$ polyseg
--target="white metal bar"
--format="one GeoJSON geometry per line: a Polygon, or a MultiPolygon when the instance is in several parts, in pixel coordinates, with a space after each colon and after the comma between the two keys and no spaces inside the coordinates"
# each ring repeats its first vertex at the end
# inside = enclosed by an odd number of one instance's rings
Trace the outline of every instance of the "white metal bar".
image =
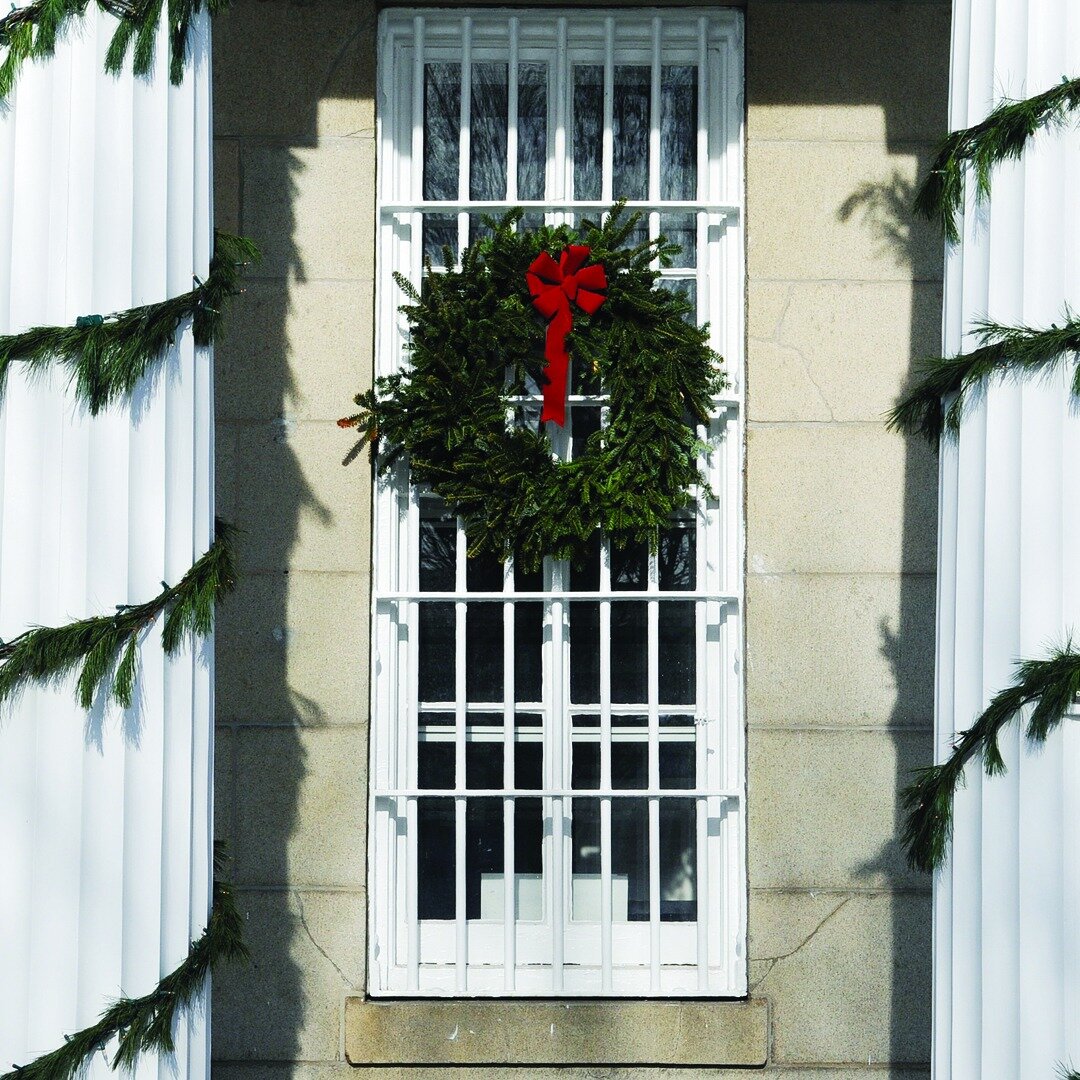
{"type": "MultiPolygon", "coordinates": [[[[443,602],[459,600],[463,603],[488,602],[500,602],[508,603],[546,601],[552,598],[552,593],[524,591],[510,595],[495,591],[477,591],[468,593],[466,602],[457,592],[422,592],[418,590],[376,594],[376,602],[395,602],[408,601],[443,602]]],[[[602,590],[595,592],[567,591],[557,594],[563,601],[641,601],[647,597],[643,591],[618,591],[602,590]]],[[[740,602],[741,594],[729,593],[703,593],[690,590],[667,590],[648,595],[658,600],[706,600],[723,604],[740,602]]]]}
{"type": "MultiPolygon", "coordinates": [[[[565,924],[568,913],[567,895],[568,891],[565,830],[565,802],[561,793],[567,787],[569,742],[564,736],[567,719],[568,692],[565,671],[567,664],[565,634],[566,605],[562,598],[550,599],[551,635],[551,670],[548,720],[550,752],[545,763],[545,770],[552,784],[560,793],[549,801],[552,824],[552,847],[550,864],[552,887],[550,914],[552,929],[552,988],[556,993],[563,989],[564,941],[565,924]]],[[[564,566],[549,560],[545,573],[553,590],[564,585],[564,566]]],[[[562,36],[565,42],[565,24],[562,36]]]]}
{"type": "MultiPolygon", "coordinates": [[[[613,969],[612,942],[613,899],[612,876],[612,803],[610,798],[601,798],[600,807],[601,891],[601,988],[604,994],[612,990],[613,969]]],[[[599,601],[600,671],[600,774],[599,785],[601,789],[612,790],[611,649],[611,611],[610,600],[599,601]]],[[[610,545],[606,539],[600,543],[600,591],[611,592],[610,545]]]]}
{"type": "MultiPolygon", "coordinates": [[[[456,987],[458,991],[466,991],[468,978],[468,929],[466,915],[467,886],[466,877],[466,801],[462,794],[466,788],[467,704],[466,640],[467,626],[467,603],[460,598],[455,604],[455,788],[458,796],[455,800],[455,936],[456,987]]],[[[459,594],[464,594],[467,588],[467,539],[462,521],[459,517],[456,524],[455,583],[459,594]]]]}
{"type": "MultiPolygon", "coordinates": [[[[469,789],[467,793],[470,798],[541,798],[562,799],[578,797],[617,799],[677,798],[714,798],[739,802],[742,798],[742,792],[738,789],[705,786],[683,789],[675,789],[654,787],[627,789],[618,789],[607,787],[583,790],[566,787],[553,786],[536,789],[502,788],[480,789],[469,789]]],[[[444,797],[449,798],[463,793],[454,788],[437,789],[433,788],[402,787],[374,790],[373,799],[382,800],[444,797]]]]}
{"type": "MultiPolygon", "coordinates": [[[[655,205],[660,203],[661,107],[661,35],[662,25],[660,16],[653,16],[651,25],[652,47],[650,78],[650,118],[648,176],[649,202],[655,205]]],[[[660,212],[654,209],[649,214],[649,239],[654,240],[660,235],[660,212]]]]}
{"type": "MultiPolygon", "coordinates": [[[[708,122],[709,118],[707,87],[707,22],[705,17],[700,17],[697,22],[697,140],[696,152],[697,162],[696,194],[699,199],[707,196],[709,190],[708,122]]],[[[713,307],[714,301],[709,287],[707,270],[709,254],[708,236],[709,218],[706,213],[699,211],[696,216],[697,240],[695,261],[697,277],[697,312],[699,324],[714,321],[713,307]]]]}
{"type": "MultiPolygon", "coordinates": [[[[648,689],[648,787],[655,790],[660,788],[659,746],[660,742],[659,715],[659,601],[651,598],[648,603],[648,689]]],[[[660,802],[652,798],[648,803],[650,922],[650,989],[654,992],[659,991],[661,961],[659,818],[660,802]]],[[[659,553],[650,553],[648,565],[648,591],[651,597],[659,593],[659,553]]]]}
{"type": "MultiPolygon", "coordinates": [[[[515,859],[515,805],[513,797],[503,797],[504,860],[504,988],[512,992],[515,987],[516,965],[516,882],[515,859]]],[[[503,785],[508,790],[514,789],[516,736],[515,727],[515,609],[513,603],[504,603],[503,608],[503,679],[504,683],[503,704],[503,785]]],[[[504,565],[504,589],[509,592],[513,590],[514,576],[512,562],[508,560],[504,565]]],[[[516,35],[516,18],[514,29],[516,35]]]]}
{"type": "Polygon", "coordinates": [[[708,799],[699,798],[695,801],[696,817],[696,831],[697,865],[695,876],[695,893],[697,913],[697,948],[698,988],[702,993],[709,990],[709,942],[708,851],[708,824],[709,810],[708,799]]]}
{"type": "Polygon", "coordinates": [[[472,78],[472,16],[464,16],[461,21],[461,54],[459,160],[458,195],[462,208],[458,215],[458,243],[459,261],[469,242],[469,214],[463,209],[470,204],[471,154],[471,100],[472,78]]]}
{"type": "MultiPolygon", "coordinates": [[[[414,799],[405,804],[406,840],[406,918],[408,987],[418,989],[421,943],[419,912],[418,805],[414,799]]],[[[419,693],[413,690],[419,686],[419,650],[418,633],[408,632],[406,643],[406,734],[405,751],[400,760],[405,766],[405,784],[414,788],[418,783],[419,721],[419,693]]],[[[419,582],[420,500],[415,487],[406,481],[407,513],[404,532],[406,541],[398,548],[399,558],[404,555],[405,565],[397,565],[397,579],[415,587],[419,582]]],[[[406,606],[408,628],[417,628],[419,621],[418,605],[413,603],[406,606]]],[[[400,768],[393,774],[400,779],[400,768]]],[[[396,704],[399,711],[402,703],[398,700],[396,704]]],[[[400,683],[396,693],[402,693],[400,683]]]]}
{"type": "MultiPolygon", "coordinates": [[[[550,203],[543,201],[518,204],[527,209],[557,210],[565,208],[568,195],[572,190],[572,162],[568,156],[567,122],[569,86],[569,64],[567,56],[567,20],[565,16],[558,16],[556,26],[556,51],[553,59],[556,71],[555,114],[553,156],[550,172],[550,189],[553,199],[565,201],[550,203]]],[[[563,214],[555,214],[553,224],[560,224],[563,220],[563,214]]]]}
{"type": "MultiPolygon", "coordinates": [[[[520,207],[525,210],[564,211],[568,212],[589,210],[600,211],[611,210],[611,201],[580,199],[556,195],[549,199],[517,200],[471,200],[459,197],[458,201],[417,198],[411,201],[385,202],[378,208],[383,215],[408,214],[416,212],[446,212],[508,210],[520,207]]],[[[719,220],[738,220],[741,215],[741,208],[734,204],[701,198],[689,200],[626,200],[626,208],[652,211],[658,204],[663,211],[701,211],[719,220]]],[[[561,135],[564,141],[566,132],[556,129],[556,136],[561,135]]]]}
{"type": "Polygon", "coordinates": [[[459,794],[455,799],[455,848],[456,852],[455,865],[455,985],[458,992],[465,992],[468,987],[468,927],[466,915],[467,889],[466,859],[467,799],[459,794]]]}
{"type": "Polygon", "coordinates": [[[508,87],[507,130],[507,176],[506,197],[509,202],[516,201],[518,193],[518,154],[519,56],[519,20],[517,16],[511,16],[509,20],[509,52],[507,70],[508,87]]]}
{"type": "Polygon", "coordinates": [[[614,17],[606,16],[604,22],[604,54],[602,110],[602,158],[601,181],[601,201],[609,206],[613,201],[613,158],[614,154],[613,137],[614,63],[614,17]]]}

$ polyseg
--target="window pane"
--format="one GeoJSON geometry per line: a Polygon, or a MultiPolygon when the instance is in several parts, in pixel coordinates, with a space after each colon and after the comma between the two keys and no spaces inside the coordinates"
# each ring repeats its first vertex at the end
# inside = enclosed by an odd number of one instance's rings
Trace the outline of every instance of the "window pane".
{"type": "Polygon", "coordinates": [[[548,71],[546,62],[524,62],[519,64],[518,133],[518,198],[524,200],[539,200],[546,196],[546,169],[547,153],[548,71]]]}
{"type": "Polygon", "coordinates": [[[599,533],[595,533],[589,540],[585,546],[582,557],[571,565],[570,572],[570,590],[576,592],[598,591],[600,582],[600,562],[601,540],[599,533]]]}
{"type": "Polygon", "coordinates": [[[611,749],[612,789],[644,789],[648,787],[648,763],[649,747],[647,741],[637,741],[631,742],[615,741],[611,749]]]}
{"type": "Polygon", "coordinates": [[[660,602],[659,609],[659,701],[666,704],[693,704],[695,700],[696,672],[695,627],[695,604],[689,601],[660,602]]]}
{"type": "Polygon", "coordinates": [[[429,262],[436,267],[444,267],[451,266],[456,262],[458,253],[458,230],[457,215],[450,213],[426,213],[423,218],[423,256],[425,262],[429,262]]]}
{"type": "Polygon", "coordinates": [[[454,647],[455,637],[455,624],[454,605],[450,602],[419,603],[418,636],[418,697],[421,702],[452,701],[455,696],[454,647]]]}
{"type": "Polygon", "coordinates": [[[696,867],[697,863],[695,803],[693,799],[666,799],[660,800],[659,847],[661,910],[661,921],[694,921],[697,917],[696,892],[696,867]]]}
{"type": "Polygon", "coordinates": [[[507,177],[507,148],[508,66],[504,63],[480,62],[472,64],[470,197],[479,200],[498,200],[506,197],[507,177]]]}
{"type": "Polygon", "coordinates": [[[488,739],[483,741],[470,742],[466,743],[466,788],[490,790],[503,787],[503,759],[504,747],[502,742],[488,739]]]}
{"type": "Polygon", "coordinates": [[[693,590],[696,586],[696,526],[694,521],[687,520],[674,523],[662,532],[660,540],[658,575],[660,589],[665,591],[682,590],[693,590]]]}
{"type": "Polygon", "coordinates": [[[571,423],[572,439],[571,456],[575,459],[585,456],[589,438],[600,430],[601,422],[601,411],[599,407],[583,406],[579,405],[568,409],[571,423]]]}
{"type": "Polygon", "coordinates": [[[684,320],[692,325],[697,325],[697,282],[691,279],[675,278],[661,278],[658,282],[659,287],[663,288],[681,297],[688,305],[688,309],[684,320]]]}
{"type": "Polygon", "coordinates": [[[579,740],[572,743],[572,767],[571,785],[574,789],[593,790],[598,789],[600,785],[600,747],[599,742],[593,740],[587,741],[579,740]]]}
{"type": "Polygon", "coordinates": [[[599,702],[600,660],[599,608],[597,603],[574,602],[569,605],[570,659],[570,697],[572,702],[583,704],[599,702]]]}
{"type": "Polygon", "coordinates": [[[634,601],[611,603],[611,633],[610,652],[611,674],[611,699],[613,703],[644,703],[647,699],[648,654],[647,643],[647,603],[634,601]]]}
{"type": "Polygon", "coordinates": [[[613,140],[613,194],[616,199],[623,198],[641,200],[648,199],[649,144],[651,72],[648,66],[627,66],[617,65],[614,70],[613,140]]]}
{"type": "Polygon", "coordinates": [[[661,199],[692,199],[696,197],[697,181],[697,66],[666,65],[662,67],[661,112],[661,199]]]}
{"type": "Polygon", "coordinates": [[[418,803],[417,825],[418,879],[416,883],[418,914],[420,919],[453,919],[455,915],[455,849],[454,800],[449,798],[419,798],[418,803]]]}
{"type": "Polygon", "coordinates": [[[421,741],[418,747],[418,787],[422,789],[439,790],[449,790],[455,788],[455,747],[453,741],[441,741],[435,742],[421,741]]]}
{"type": "MultiPolygon", "coordinates": [[[[688,741],[670,742],[661,742],[659,746],[659,779],[661,788],[682,789],[693,789],[696,785],[696,762],[694,736],[695,729],[690,725],[688,741]]],[[[692,724],[692,718],[681,718],[687,720],[692,724]]]]}
{"type": "Polygon", "coordinates": [[[493,798],[472,798],[467,801],[466,824],[466,918],[471,919],[502,917],[500,907],[504,862],[502,799],[493,798]]]}
{"type": "Polygon", "coordinates": [[[602,142],[603,120],[603,67],[598,65],[579,65],[574,68],[573,110],[573,188],[575,199],[601,199],[602,142]]]}
{"type": "Polygon", "coordinates": [[[539,702],[542,697],[542,665],[543,605],[539,602],[522,602],[515,605],[515,627],[514,674],[516,700],[522,702],[539,702]]]}
{"type": "Polygon", "coordinates": [[[424,143],[424,162],[423,193],[425,200],[442,199],[456,199],[458,194],[460,104],[461,96],[461,67],[459,63],[434,62],[425,64],[424,143]]]}
{"type": "Polygon", "coordinates": [[[518,741],[515,746],[515,772],[514,779],[515,787],[525,790],[540,790],[543,786],[543,747],[540,741],[530,741],[526,742],[518,741]]]}
{"type": "Polygon", "coordinates": [[[487,554],[470,557],[466,560],[466,587],[468,591],[476,591],[489,592],[502,591],[504,574],[503,565],[494,555],[487,554]]]}
{"type": "Polygon", "coordinates": [[[647,921],[649,917],[649,844],[647,799],[612,799],[612,921],[647,921]]]}
{"type": "Polygon", "coordinates": [[[648,546],[644,543],[631,543],[622,549],[613,545],[610,552],[611,572],[611,585],[613,590],[643,590],[647,587],[648,567],[648,546]]]}
{"type": "Polygon", "coordinates": [[[445,512],[442,501],[425,497],[421,502],[421,512],[419,558],[419,588],[423,591],[453,591],[454,585],[456,558],[456,524],[454,518],[445,512]]]}
{"type": "Polygon", "coordinates": [[[660,219],[660,230],[669,242],[678,246],[680,250],[672,259],[672,266],[680,268],[691,268],[696,266],[697,226],[695,214],[661,214],[660,219]]]}
{"type": "Polygon", "coordinates": [[[600,922],[601,883],[600,878],[600,804],[597,798],[574,798],[572,802],[572,826],[571,830],[572,916],[573,920],[600,922]]]}
{"type": "Polygon", "coordinates": [[[466,614],[466,693],[468,701],[478,702],[501,701],[503,697],[503,628],[502,605],[496,602],[469,603],[466,614]]]}

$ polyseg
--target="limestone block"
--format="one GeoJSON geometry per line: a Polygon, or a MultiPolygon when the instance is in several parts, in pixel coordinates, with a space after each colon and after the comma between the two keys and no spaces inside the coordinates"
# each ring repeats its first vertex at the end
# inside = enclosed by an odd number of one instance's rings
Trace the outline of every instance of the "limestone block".
{"type": "Polygon", "coordinates": [[[235,235],[241,233],[240,208],[241,184],[239,158],[239,146],[236,140],[228,139],[215,139],[213,147],[214,211],[214,227],[235,235]]]}
{"type": "Polygon", "coordinates": [[[889,141],[937,140],[946,133],[950,13],[948,0],[939,3],[793,2],[778,3],[749,0],[746,19],[748,139],[857,140],[889,141]]]}
{"type": "Polygon", "coordinates": [[[897,836],[902,817],[898,804],[899,791],[912,779],[912,771],[932,762],[932,737],[930,731],[783,730],[751,729],[748,739],[748,840],[749,880],[752,888],[930,888],[930,878],[908,869],[897,836]]]}
{"type": "Polygon", "coordinates": [[[814,142],[750,140],[747,151],[747,210],[748,270],[750,279],[794,281],[817,280],[894,281],[941,280],[944,252],[942,240],[934,225],[911,218],[910,209],[919,168],[926,168],[932,147],[907,147],[893,154],[877,144],[862,142],[814,142]]]}
{"type": "MultiPolygon", "coordinates": [[[[222,965],[215,973],[213,983],[214,1049],[216,1059],[258,1061],[258,1076],[270,1075],[266,1061],[334,1061],[339,1056],[342,998],[361,986],[366,912],[362,893],[261,891],[243,890],[237,896],[251,957],[247,964],[222,965]]],[[[221,1073],[215,1063],[215,1080],[221,1073]]]]}
{"type": "Polygon", "coordinates": [[[219,649],[217,663],[217,708],[219,720],[230,722],[317,725],[337,723],[355,724],[366,720],[368,709],[368,575],[296,573],[288,574],[243,574],[236,590],[220,608],[218,616],[218,641],[229,641],[228,648],[219,649]]]}
{"type": "Polygon", "coordinates": [[[348,467],[342,465],[342,454],[353,444],[348,435],[327,421],[299,423],[286,418],[276,422],[242,426],[237,435],[237,470],[246,480],[237,487],[237,522],[244,530],[238,541],[243,571],[285,571],[350,572],[368,577],[371,563],[370,530],[371,468],[365,455],[348,467]]]}
{"type": "Polygon", "coordinates": [[[289,141],[296,145],[312,145],[318,135],[348,135],[359,132],[371,133],[374,126],[375,6],[369,3],[325,2],[314,4],[285,0],[242,0],[233,4],[214,22],[214,58],[215,126],[218,134],[289,141]]]}
{"type": "Polygon", "coordinates": [[[935,598],[934,575],[846,575],[839,574],[749,575],[747,583],[747,707],[749,724],[813,725],[930,725],[932,716],[935,598]]]}
{"type": "MultiPolygon", "coordinates": [[[[284,282],[252,281],[230,311],[229,331],[217,346],[216,382],[217,418],[261,422],[286,415],[293,419],[332,421],[352,411],[354,394],[370,386],[373,372],[374,326],[374,281],[284,282]]],[[[339,461],[350,444],[350,436],[326,432],[323,452],[339,461]]]]}
{"type": "Polygon", "coordinates": [[[263,251],[257,275],[265,278],[302,280],[371,281],[374,277],[375,235],[375,153],[374,140],[328,136],[312,147],[245,145],[242,152],[244,231],[263,251]]]}
{"type": "Polygon", "coordinates": [[[747,359],[748,420],[752,421],[882,421],[903,390],[911,381],[911,367],[916,359],[940,352],[941,288],[937,283],[866,283],[852,282],[798,283],[750,281],[748,292],[749,335],[747,359]]]}
{"type": "Polygon", "coordinates": [[[235,881],[247,885],[331,886],[358,889],[365,887],[367,748],[365,728],[307,728],[279,727],[238,727],[236,784],[237,834],[234,844],[235,881]]]}
{"type": "Polygon", "coordinates": [[[767,949],[761,949],[758,930],[751,951],[751,992],[769,998],[773,1012],[773,1060],[779,1064],[848,1063],[869,1066],[894,1061],[914,1064],[930,1061],[930,896],[894,895],[752,893],[749,923],[773,927],[767,949]],[[807,904],[815,916],[806,918],[807,904]]]}
{"type": "Polygon", "coordinates": [[[936,507],[937,463],[935,453],[921,440],[907,440],[877,424],[750,425],[747,446],[747,545],[749,570],[753,573],[933,573],[936,566],[936,507]]]}
{"type": "MultiPolygon", "coordinates": [[[[214,819],[214,840],[225,844],[226,852],[230,859],[230,872],[232,868],[233,847],[234,783],[234,747],[232,730],[226,727],[218,726],[215,730],[214,757],[214,795],[213,799],[214,819]]],[[[226,878],[232,881],[232,873],[226,873],[226,878]]]]}

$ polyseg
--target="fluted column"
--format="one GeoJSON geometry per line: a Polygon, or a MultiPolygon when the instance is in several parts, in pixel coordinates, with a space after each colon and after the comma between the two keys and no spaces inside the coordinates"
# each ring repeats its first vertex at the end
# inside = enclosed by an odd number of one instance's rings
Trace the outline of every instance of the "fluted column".
{"type": "MultiPolygon", "coordinates": [[[[934,1063],[936,1080],[1042,1080],[1055,1076],[1058,1063],[1080,1063],[1080,832],[1080,729],[1069,720],[1041,751],[1029,749],[1015,725],[1001,742],[1009,772],[991,780],[973,763],[957,798],[953,853],[935,881],[934,964],[934,1063]]],[[[1012,683],[1015,660],[1042,657],[1080,624],[1080,417],[1069,398],[1066,372],[1041,381],[995,383],[965,420],[957,443],[944,445],[941,456],[937,689],[937,759],[947,757],[954,734],[968,727],[997,691],[1012,683]]],[[[969,197],[961,242],[947,256],[943,347],[949,354],[974,346],[969,330],[975,318],[1042,327],[1061,321],[1065,304],[1080,305],[1080,139],[1074,127],[1039,136],[1021,161],[995,171],[992,201],[976,210],[969,197]]],[[[1073,0],[955,0],[950,127],[965,127],[982,120],[1001,97],[1027,97],[1080,72],[1080,10],[1073,0]]]]}
{"type": "MultiPolygon", "coordinates": [[[[136,702],[128,712],[100,705],[87,716],[76,706],[70,686],[28,691],[0,716],[0,1070],[31,1060],[94,1021],[117,995],[143,995],[180,962],[207,921],[211,881],[212,642],[164,658],[158,625],[143,640],[136,702]]],[[[53,59],[25,67],[5,112],[0,110],[0,334],[164,299],[191,289],[193,273],[206,278],[211,249],[209,28],[202,22],[183,85],[168,84],[166,20],[159,26],[156,71],[151,79],[103,75],[103,56],[116,22],[91,3],[53,59]]],[[[158,374],[141,385],[131,402],[91,418],[67,389],[62,375],[31,382],[13,370],[0,411],[0,638],[9,639],[34,624],[54,625],[149,599],[181,577],[213,541],[212,355],[195,345],[186,323],[158,374]]],[[[141,1061],[135,1076],[202,1078],[209,1074],[208,1023],[198,1012],[178,1032],[177,1074],[155,1059],[141,1061]]],[[[99,1057],[89,1075],[113,1076],[99,1057]]]]}

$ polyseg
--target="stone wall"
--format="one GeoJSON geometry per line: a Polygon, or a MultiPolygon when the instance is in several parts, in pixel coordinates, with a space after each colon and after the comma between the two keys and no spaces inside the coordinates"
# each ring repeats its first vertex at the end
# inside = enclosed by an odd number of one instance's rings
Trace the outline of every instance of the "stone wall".
{"type": "MultiPolygon", "coordinates": [[[[936,479],[933,455],[885,430],[881,417],[906,379],[913,356],[938,347],[941,242],[907,216],[913,182],[945,124],[949,8],[947,2],[750,2],[747,9],[748,191],[748,647],[750,943],[752,994],[768,1002],[768,1073],[776,1077],[857,1080],[925,1074],[929,1051],[929,881],[908,873],[895,842],[898,784],[930,754],[936,479]]],[[[352,1068],[346,1061],[346,999],[363,991],[370,475],[363,462],[340,467],[350,439],[332,425],[371,377],[374,232],[374,9],[358,3],[237,0],[214,28],[217,224],[255,238],[265,253],[217,351],[219,512],[243,528],[242,585],[219,620],[217,829],[229,843],[253,960],[216,978],[213,1021],[217,1080],[423,1077],[429,1069],[352,1068]]],[[[527,1069],[528,1076],[669,1076],[663,1068],[606,1069],[527,1069]]],[[[433,1077],[520,1078],[520,1069],[430,1069],[433,1077]]],[[[425,1022],[416,1005],[402,1011],[402,1039],[425,1022]]],[[[670,1009],[655,1014],[657,1045],[664,1046],[670,1009]]]]}

